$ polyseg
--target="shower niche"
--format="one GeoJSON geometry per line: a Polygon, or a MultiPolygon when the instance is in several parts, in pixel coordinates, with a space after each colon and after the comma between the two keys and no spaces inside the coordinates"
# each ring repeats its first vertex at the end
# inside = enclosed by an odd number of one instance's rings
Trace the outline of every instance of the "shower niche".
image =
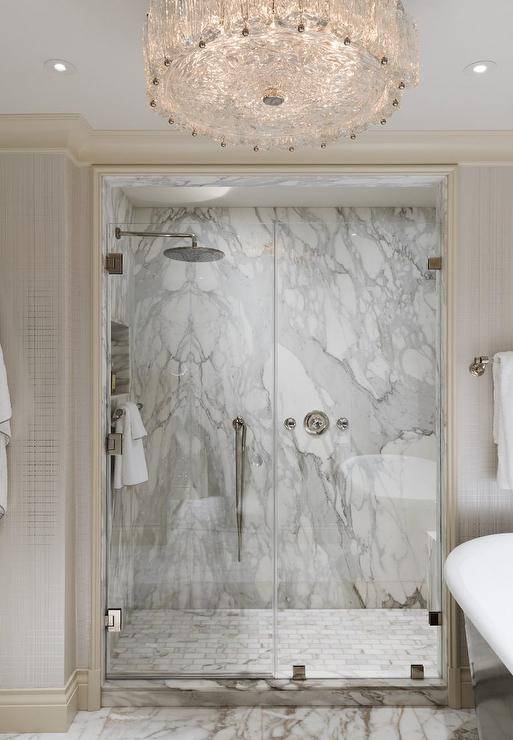
{"type": "Polygon", "coordinates": [[[110,391],[112,396],[124,394],[128,394],[130,390],[130,330],[128,326],[115,321],[110,321],[110,342],[111,358],[110,391]]]}
{"type": "Polygon", "coordinates": [[[294,666],[305,666],[306,679],[410,679],[413,666],[423,665],[424,681],[443,676],[442,629],[432,615],[441,609],[440,564],[443,430],[441,420],[444,314],[442,272],[429,269],[427,260],[444,254],[444,181],[431,175],[408,182],[407,176],[362,178],[330,175],[299,178],[209,177],[178,179],[148,176],[112,189],[105,211],[105,250],[123,249],[126,274],[106,276],[106,295],[113,324],[111,357],[130,357],[129,392],[142,406],[149,481],[138,486],[113,491],[106,471],[107,524],[106,561],[107,607],[123,609],[123,631],[106,639],[106,675],[111,678],[292,678],[294,666]],[[192,237],[214,259],[196,260],[192,237]],[[236,419],[244,420],[244,436],[237,432],[236,419]]]}

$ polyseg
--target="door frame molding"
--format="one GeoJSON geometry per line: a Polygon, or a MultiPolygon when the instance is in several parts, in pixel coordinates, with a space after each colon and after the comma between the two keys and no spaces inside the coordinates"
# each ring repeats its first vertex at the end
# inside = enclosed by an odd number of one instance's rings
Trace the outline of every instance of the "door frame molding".
{"type": "MultiPolygon", "coordinates": [[[[91,369],[92,373],[92,442],[93,446],[91,508],[91,581],[90,674],[88,706],[92,709],[101,707],[101,689],[104,678],[104,572],[105,554],[104,490],[102,457],[105,453],[102,418],[103,408],[103,364],[102,347],[103,317],[102,302],[105,276],[103,262],[103,218],[102,199],[110,177],[117,176],[168,175],[172,176],[211,175],[294,175],[298,176],[359,174],[364,175],[431,175],[445,177],[447,186],[444,282],[446,295],[441,377],[445,398],[442,414],[444,468],[442,472],[442,538],[441,547],[442,563],[456,544],[456,525],[455,434],[457,429],[454,416],[454,359],[452,355],[454,324],[454,307],[457,267],[456,263],[458,166],[454,164],[441,165],[403,165],[399,166],[343,165],[254,165],[207,166],[197,165],[161,166],[129,165],[93,166],[93,216],[91,369]]],[[[442,606],[444,621],[442,628],[444,678],[448,685],[449,706],[456,708],[471,701],[464,672],[459,665],[459,644],[457,607],[446,587],[442,583],[442,606]]],[[[362,682],[355,680],[355,686],[362,682]]]]}

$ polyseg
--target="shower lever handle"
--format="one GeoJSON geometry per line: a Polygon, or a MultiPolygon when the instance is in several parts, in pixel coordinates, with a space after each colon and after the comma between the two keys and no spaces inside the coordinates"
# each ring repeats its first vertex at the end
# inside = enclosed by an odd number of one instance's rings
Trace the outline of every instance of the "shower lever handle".
{"type": "Polygon", "coordinates": [[[244,478],[246,439],[247,426],[243,418],[238,416],[231,422],[235,431],[235,485],[236,489],[235,494],[235,506],[237,533],[237,558],[240,563],[241,559],[243,516],[244,478]]]}

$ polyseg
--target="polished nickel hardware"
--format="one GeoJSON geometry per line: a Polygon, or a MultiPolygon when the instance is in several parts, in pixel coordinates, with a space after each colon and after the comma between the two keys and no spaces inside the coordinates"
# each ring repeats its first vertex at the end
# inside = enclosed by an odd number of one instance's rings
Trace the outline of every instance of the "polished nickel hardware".
{"type": "Polygon", "coordinates": [[[304,421],[304,427],[307,432],[312,435],[322,435],[329,427],[329,418],[323,411],[315,410],[306,414],[304,421]]]}
{"type": "Polygon", "coordinates": [[[487,366],[490,362],[489,356],[477,356],[479,357],[474,357],[473,362],[470,364],[469,369],[470,372],[473,376],[478,377],[482,376],[485,372],[487,366]]]}
{"type": "Polygon", "coordinates": [[[107,435],[106,446],[106,450],[109,455],[122,455],[123,444],[122,437],[124,436],[120,433],[110,433],[107,435]]]}
{"type": "Polygon", "coordinates": [[[138,231],[123,230],[117,226],[115,229],[115,238],[118,240],[125,236],[150,237],[179,238],[186,238],[191,239],[191,246],[196,247],[197,245],[197,236],[193,233],[158,232],[138,231]]]}
{"type": "MultiPolygon", "coordinates": [[[[123,415],[124,411],[122,408],[118,408],[113,412],[112,417],[112,421],[113,423],[120,419],[123,415]]],[[[138,410],[142,410],[144,404],[140,403],[136,403],[138,410]]]]}
{"type": "Polygon", "coordinates": [[[306,680],[306,669],[305,665],[293,665],[292,668],[293,672],[292,679],[296,681],[301,681],[306,680]]]}
{"type": "MultiPolygon", "coordinates": [[[[165,249],[163,253],[166,257],[173,260],[189,262],[207,262],[218,261],[224,257],[224,251],[211,247],[199,246],[195,233],[155,232],[123,230],[119,227],[115,227],[115,238],[120,239],[124,236],[178,238],[191,239],[191,245],[186,247],[178,247],[165,249]]],[[[193,136],[197,135],[193,130],[193,136]]]]}
{"type": "Polygon", "coordinates": [[[109,608],[106,613],[104,623],[106,628],[108,632],[121,632],[122,628],[122,610],[119,608],[109,608]]]}
{"type": "Polygon", "coordinates": [[[286,429],[291,430],[295,429],[296,425],[296,420],[292,417],[287,417],[284,421],[284,425],[286,429]]]}
{"type": "Polygon", "coordinates": [[[105,258],[105,269],[109,274],[114,275],[123,275],[123,253],[108,253],[105,258]]]}
{"type": "Polygon", "coordinates": [[[344,431],[348,430],[349,428],[349,421],[346,417],[342,417],[337,419],[336,424],[339,430],[344,431]]]}
{"type": "Polygon", "coordinates": [[[428,614],[428,622],[430,626],[442,626],[442,612],[440,611],[430,611],[428,614]]]}
{"type": "Polygon", "coordinates": [[[431,257],[429,258],[428,259],[428,270],[433,271],[437,271],[442,270],[442,257],[431,257]]]}
{"type": "Polygon", "coordinates": [[[243,417],[237,416],[232,423],[235,433],[235,467],[236,489],[236,514],[237,536],[237,553],[238,561],[241,561],[243,518],[244,477],[245,452],[246,446],[246,434],[247,428],[243,417]]]}
{"type": "Polygon", "coordinates": [[[424,680],[424,668],[423,664],[412,664],[410,667],[410,678],[413,680],[424,680]]]}

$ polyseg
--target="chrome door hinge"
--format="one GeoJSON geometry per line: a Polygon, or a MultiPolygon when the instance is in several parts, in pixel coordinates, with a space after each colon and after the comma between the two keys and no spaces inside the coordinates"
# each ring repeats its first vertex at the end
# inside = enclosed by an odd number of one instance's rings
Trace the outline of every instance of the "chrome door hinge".
{"type": "Polygon", "coordinates": [[[109,274],[116,275],[123,275],[123,253],[108,253],[105,257],[105,269],[109,274]]]}
{"type": "Polygon", "coordinates": [[[442,257],[432,257],[428,258],[428,271],[442,270],[442,257]]]}
{"type": "Polygon", "coordinates": [[[121,455],[123,450],[123,436],[121,433],[117,433],[113,432],[108,434],[106,440],[106,450],[109,455],[121,455]]]}
{"type": "Polygon", "coordinates": [[[440,611],[429,611],[428,616],[428,622],[430,626],[441,626],[442,624],[442,612],[440,611]]]}
{"type": "Polygon", "coordinates": [[[122,628],[122,610],[119,608],[109,608],[106,613],[104,621],[105,627],[108,632],[121,632],[122,628]]]}

